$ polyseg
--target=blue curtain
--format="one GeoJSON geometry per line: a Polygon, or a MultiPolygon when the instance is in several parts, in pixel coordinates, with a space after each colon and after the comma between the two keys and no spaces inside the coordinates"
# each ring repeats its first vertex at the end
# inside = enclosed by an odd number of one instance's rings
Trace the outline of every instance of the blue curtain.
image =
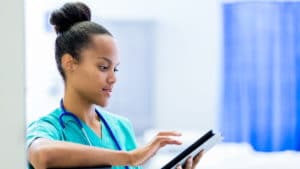
{"type": "Polygon", "coordinates": [[[247,142],[251,144],[255,150],[264,151],[300,150],[300,2],[268,2],[250,2],[228,3],[223,4],[224,56],[223,61],[224,65],[222,106],[221,111],[221,130],[227,142],[247,142]]]}

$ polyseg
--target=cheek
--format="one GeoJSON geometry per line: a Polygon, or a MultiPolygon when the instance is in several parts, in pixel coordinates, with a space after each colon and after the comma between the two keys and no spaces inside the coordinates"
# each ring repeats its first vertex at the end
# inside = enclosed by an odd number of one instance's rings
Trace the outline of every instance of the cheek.
{"type": "Polygon", "coordinates": [[[98,74],[97,72],[94,78],[94,79],[98,86],[101,85],[99,86],[104,86],[106,83],[106,74],[102,72],[98,71],[98,74]]]}
{"type": "Polygon", "coordinates": [[[85,64],[87,65],[84,65],[78,69],[76,73],[79,75],[79,78],[88,80],[92,80],[94,77],[95,79],[95,77],[98,72],[97,73],[97,69],[94,65],[90,64],[85,64]]]}
{"type": "Polygon", "coordinates": [[[75,87],[81,90],[85,90],[89,88],[90,88],[94,78],[93,77],[93,73],[88,69],[77,69],[75,73],[74,71],[74,75],[73,82],[74,86],[77,86],[75,87]]]}
{"type": "Polygon", "coordinates": [[[76,88],[82,91],[89,92],[89,93],[94,92],[104,87],[105,85],[106,74],[105,72],[101,72],[96,66],[92,65],[85,65],[83,66],[78,68],[74,74],[76,77],[74,82],[76,86],[76,88]]]}
{"type": "MultiPolygon", "coordinates": [[[[81,73],[79,81],[82,81],[79,83],[83,83],[84,85],[83,87],[89,88],[88,87],[92,90],[95,90],[93,89],[101,87],[106,84],[105,83],[106,74],[105,73],[100,71],[96,68],[95,69],[91,69],[84,71],[81,73]]],[[[89,90],[88,88],[87,90],[89,90]]]]}

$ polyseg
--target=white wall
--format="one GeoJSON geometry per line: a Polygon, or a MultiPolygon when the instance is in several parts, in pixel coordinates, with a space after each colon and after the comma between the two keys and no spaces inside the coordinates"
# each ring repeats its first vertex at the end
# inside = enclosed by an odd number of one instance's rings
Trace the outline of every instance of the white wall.
{"type": "Polygon", "coordinates": [[[158,24],[157,31],[157,48],[156,63],[155,67],[156,71],[155,90],[155,106],[156,126],[160,128],[170,128],[203,130],[217,127],[217,116],[220,93],[221,71],[221,9],[219,1],[215,0],[208,0],[204,1],[192,0],[181,1],[177,0],[149,0],[145,1],[133,0],[111,0],[109,1],[101,1],[96,5],[92,6],[94,12],[106,18],[116,18],[139,19],[143,18],[156,20],[158,24]]]}
{"type": "MultiPolygon", "coordinates": [[[[92,13],[105,19],[127,19],[131,20],[142,19],[154,20],[157,24],[157,38],[155,61],[155,96],[154,102],[155,126],[159,128],[172,129],[188,129],[203,130],[217,127],[217,116],[220,91],[221,59],[221,30],[222,26],[221,21],[221,10],[219,0],[207,0],[203,1],[193,0],[187,0],[183,1],[175,0],[146,0],[142,1],[138,0],[84,0],[92,9],[92,13]]],[[[39,8],[29,10],[41,10],[50,6],[61,6],[65,1],[37,1],[27,0],[39,8]]],[[[41,17],[33,16],[37,19],[41,19],[41,17]]],[[[40,62],[48,62],[46,59],[40,62]]],[[[36,30],[33,34],[37,34],[36,30]]],[[[56,71],[55,66],[52,67],[56,71]]]]}
{"type": "Polygon", "coordinates": [[[215,128],[217,124],[217,116],[219,96],[220,72],[220,33],[221,25],[219,21],[219,7],[217,1],[212,0],[200,1],[195,0],[183,1],[173,8],[169,9],[174,2],[170,0],[162,7],[160,23],[162,28],[158,36],[158,53],[156,61],[157,65],[156,102],[156,108],[157,126],[165,128],[180,128],[200,130],[211,128],[215,128]],[[171,116],[174,121],[167,121],[171,116]]]}
{"type": "Polygon", "coordinates": [[[1,6],[0,13],[1,26],[0,27],[0,38],[1,36],[0,45],[1,52],[0,59],[1,57],[0,68],[0,111],[1,115],[0,130],[1,135],[0,148],[1,168],[21,169],[25,168],[25,115],[25,76],[24,67],[25,63],[24,32],[24,5],[22,0],[11,0],[5,2],[5,5],[1,6]]]}

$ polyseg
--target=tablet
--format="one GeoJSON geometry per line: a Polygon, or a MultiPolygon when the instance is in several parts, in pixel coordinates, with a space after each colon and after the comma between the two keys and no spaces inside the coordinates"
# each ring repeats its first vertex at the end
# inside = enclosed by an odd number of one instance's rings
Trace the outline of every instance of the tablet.
{"type": "Polygon", "coordinates": [[[217,133],[212,130],[209,131],[201,137],[195,142],[174,158],[172,160],[162,167],[162,169],[174,169],[179,165],[183,165],[187,159],[187,158],[191,156],[193,157],[197,155],[201,150],[204,150],[205,153],[207,151],[223,139],[222,135],[219,133],[217,133]]]}

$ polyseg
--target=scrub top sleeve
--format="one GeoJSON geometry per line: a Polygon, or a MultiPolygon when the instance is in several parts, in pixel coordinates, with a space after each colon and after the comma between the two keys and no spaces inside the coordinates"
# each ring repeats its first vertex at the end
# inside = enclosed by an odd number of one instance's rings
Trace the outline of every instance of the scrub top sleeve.
{"type": "Polygon", "coordinates": [[[38,138],[45,138],[51,140],[59,140],[60,138],[59,132],[51,122],[48,122],[50,121],[40,119],[30,124],[27,129],[26,140],[26,148],[27,150],[32,143],[32,142],[38,138]]]}

